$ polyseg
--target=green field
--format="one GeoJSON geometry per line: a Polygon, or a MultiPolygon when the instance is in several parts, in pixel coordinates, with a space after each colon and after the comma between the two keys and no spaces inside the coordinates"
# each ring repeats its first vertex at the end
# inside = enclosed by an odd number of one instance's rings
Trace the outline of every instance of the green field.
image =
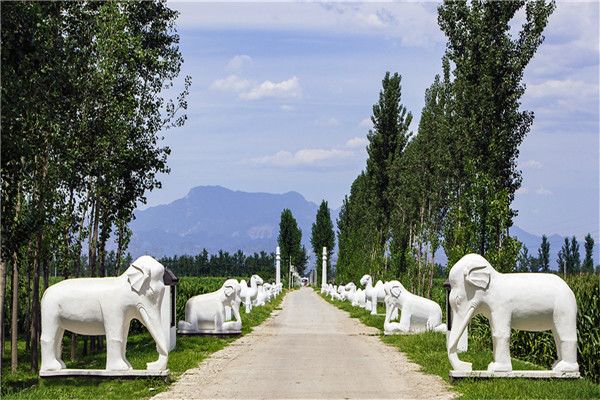
{"type": "MultiPolygon", "coordinates": [[[[462,399],[600,399],[600,386],[587,379],[571,380],[538,380],[516,379],[504,380],[498,379],[486,380],[464,379],[452,384],[452,389],[461,394],[462,399]]],[[[420,365],[424,372],[440,376],[449,383],[448,374],[451,368],[447,355],[445,340],[445,336],[439,333],[428,332],[423,334],[413,335],[381,336],[382,341],[397,348],[408,356],[411,360],[420,365]]],[[[358,319],[366,325],[375,327],[381,330],[383,326],[384,316],[380,315],[372,316],[369,311],[353,306],[347,302],[332,300],[327,296],[322,296],[329,302],[341,309],[349,312],[350,316],[358,319]]],[[[461,354],[461,359],[473,363],[473,369],[486,369],[488,363],[492,361],[492,351],[480,343],[470,340],[468,352],[461,354]]],[[[545,369],[540,366],[513,358],[513,369],[545,369]]]]}
{"type": "MultiPolygon", "coordinates": [[[[6,353],[3,362],[1,393],[2,399],[144,399],[167,389],[169,385],[188,369],[195,367],[208,356],[230,344],[236,338],[177,336],[177,347],[169,354],[168,368],[171,370],[168,382],[156,378],[142,379],[57,378],[51,379],[41,379],[29,370],[29,354],[25,353],[24,342],[19,342],[19,358],[21,362],[18,372],[14,374],[10,373],[10,349],[6,353]]],[[[127,358],[135,369],[145,369],[147,362],[153,361],[158,357],[154,342],[148,333],[136,333],[129,336],[127,348],[127,358]]],[[[269,317],[273,310],[279,307],[285,293],[283,293],[263,307],[254,307],[250,314],[241,313],[243,322],[242,334],[246,334],[269,317]]],[[[69,368],[104,368],[106,356],[105,352],[93,355],[82,357],[76,362],[70,362],[67,352],[69,348],[69,339],[65,338],[63,359],[69,368]]],[[[186,282],[187,278],[182,278],[182,289],[178,296],[178,302],[188,300],[183,298],[183,292],[192,291],[192,283],[200,282],[204,278],[195,278],[190,282],[186,282]]],[[[205,290],[214,289],[218,278],[207,278],[211,281],[204,285],[205,290]]],[[[78,354],[82,353],[81,345],[78,354]]]]}

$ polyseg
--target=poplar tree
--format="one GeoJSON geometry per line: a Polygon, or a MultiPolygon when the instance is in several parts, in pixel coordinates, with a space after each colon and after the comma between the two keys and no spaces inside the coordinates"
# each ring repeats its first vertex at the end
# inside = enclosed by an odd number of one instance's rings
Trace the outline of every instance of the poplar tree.
{"type": "Polygon", "coordinates": [[[542,236],[542,241],[538,250],[538,257],[539,267],[542,272],[549,272],[550,266],[550,244],[547,237],[544,233],[542,236]]]}
{"type": "Polygon", "coordinates": [[[281,213],[279,228],[278,243],[280,250],[281,258],[283,265],[300,267],[303,263],[302,245],[301,244],[302,233],[298,226],[297,222],[292,213],[291,210],[286,208],[281,213]]]}
{"type": "Polygon", "coordinates": [[[584,246],[585,252],[585,257],[581,267],[581,272],[592,274],[593,272],[594,274],[593,256],[594,240],[589,232],[585,237],[585,242],[584,246]]]}
{"type": "Polygon", "coordinates": [[[333,271],[331,269],[331,256],[332,256],[335,244],[335,235],[327,201],[322,200],[317,212],[315,221],[312,225],[311,238],[311,243],[315,257],[315,270],[321,273],[320,267],[322,258],[322,251],[323,247],[327,247],[327,276],[332,276],[333,271]]]}

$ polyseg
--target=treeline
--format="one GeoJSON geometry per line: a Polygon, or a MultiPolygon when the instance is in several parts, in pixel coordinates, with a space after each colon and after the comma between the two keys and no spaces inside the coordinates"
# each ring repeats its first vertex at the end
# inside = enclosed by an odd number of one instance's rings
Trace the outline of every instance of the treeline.
{"type": "MultiPolygon", "coordinates": [[[[138,2],[13,2],[2,5],[2,79],[1,106],[2,142],[1,157],[2,191],[0,310],[3,314],[0,335],[3,353],[5,331],[11,330],[11,371],[17,370],[17,340],[23,337],[33,372],[38,368],[40,325],[40,285],[47,289],[53,269],[62,277],[101,276],[120,273],[125,265],[125,253],[131,233],[128,227],[136,207],[145,201],[145,193],[161,186],[156,174],[170,171],[166,163],[170,150],[161,144],[165,130],[182,125],[185,120],[186,98],[191,79],[187,76],[182,92],[172,99],[162,94],[179,74],[183,59],[178,47],[179,38],[174,27],[177,14],[161,1],[138,2]],[[106,247],[110,237],[117,241],[116,253],[107,253],[106,247]],[[11,302],[4,302],[6,285],[11,302]]],[[[75,358],[77,338],[71,335],[71,357],[75,358]]]]}
{"type": "Polygon", "coordinates": [[[373,106],[372,120],[373,126],[368,135],[368,158],[365,170],[357,177],[344,201],[338,223],[339,257],[337,267],[338,281],[356,281],[365,273],[370,273],[378,279],[401,277],[409,290],[424,295],[430,294],[434,274],[436,250],[443,247],[450,265],[469,252],[481,253],[500,271],[513,271],[521,244],[508,234],[517,213],[511,206],[516,190],[521,186],[521,171],[516,167],[520,144],[530,130],[534,117],[533,112],[520,110],[520,100],[526,89],[522,81],[523,71],[544,39],[542,32],[555,6],[554,2],[455,2],[445,1],[438,9],[438,23],[447,38],[446,50],[441,63],[441,70],[425,93],[425,103],[415,135],[409,129],[413,116],[402,103],[401,75],[387,73],[383,80],[378,102],[373,106]],[[525,20],[519,30],[511,29],[510,23],[516,12],[525,7],[525,20]]]}
{"type": "Polygon", "coordinates": [[[164,266],[172,270],[177,276],[202,277],[212,276],[219,277],[249,277],[254,274],[258,274],[266,282],[270,282],[274,281],[275,275],[275,253],[267,253],[263,251],[249,255],[245,254],[240,250],[232,254],[226,251],[221,250],[215,254],[210,254],[205,248],[203,251],[196,255],[187,255],[167,257],[160,258],[160,261],[164,266]]]}
{"type": "MultiPolygon", "coordinates": [[[[557,263],[558,265],[558,272],[564,275],[582,273],[594,274],[594,262],[593,258],[594,240],[589,232],[584,239],[584,247],[585,255],[583,261],[581,260],[580,247],[576,237],[569,238],[565,238],[562,246],[558,253],[557,263]]],[[[536,256],[529,254],[529,250],[524,244],[518,256],[516,270],[520,272],[550,272],[550,244],[546,235],[543,235],[541,243],[536,256]]],[[[596,273],[600,273],[600,264],[596,268],[596,273]]]]}

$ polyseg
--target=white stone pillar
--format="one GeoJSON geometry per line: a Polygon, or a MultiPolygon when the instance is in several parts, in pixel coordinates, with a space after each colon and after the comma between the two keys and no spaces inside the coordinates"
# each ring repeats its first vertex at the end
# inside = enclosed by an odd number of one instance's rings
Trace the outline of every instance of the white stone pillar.
{"type": "Polygon", "coordinates": [[[327,284],[327,248],[325,247],[323,247],[322,260],[322,286],[323,286],[327,284]]]}
{"type": "Polygon", "coordinates": [[[280,256],[280,248],[279,245],[276,249],[276,285],[278,285],[281,283],[280,270],[281,257],[280,256]]]}

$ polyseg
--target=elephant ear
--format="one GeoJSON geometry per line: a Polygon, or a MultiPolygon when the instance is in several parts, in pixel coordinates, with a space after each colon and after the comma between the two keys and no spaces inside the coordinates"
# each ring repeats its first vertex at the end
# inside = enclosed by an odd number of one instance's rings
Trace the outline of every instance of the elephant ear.
{"type": "Polygon", "coordinates": [[[393,286],[390,288],[390,292],[393,297],[399,297],[401,293],[401,287],[397,286],[393,286]]]}
{"type": "Polygon", "coordinates": [[[140,268],[132,264],[125,272],[128,278],[129,283],[134,291],[139,292],[144,284],[150,279],[150,276],[147,274],[140,268]]]}
{"type": "Polygon", "coordinates": [[[224,287],[224,292],[226,296],[226,297],[230,297],[234,292],[235,290],[233,286],[229,286],[229,285],[224,287]]]}
{"type": "Polygon", "coordinates": [[[473,265],[465,269],[465,281],[473,285],[478,288],[482,289],[486,289],[488,287],[490,280],[490,273],[486,265],[473,265]]]}

